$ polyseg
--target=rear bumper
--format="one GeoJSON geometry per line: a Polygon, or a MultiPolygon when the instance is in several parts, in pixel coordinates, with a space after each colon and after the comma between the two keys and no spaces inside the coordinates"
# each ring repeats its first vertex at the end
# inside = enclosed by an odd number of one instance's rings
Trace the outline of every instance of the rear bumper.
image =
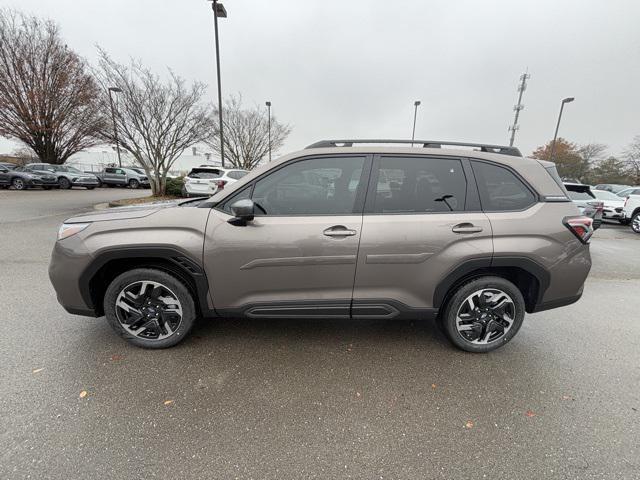
{"type": "Polygon", "coordinates": [[[577,302],[581,297],[583,292],[581,290],[580,293],[576,295],[568,297],[561,298],[546,302],[538,303],[540,304],[535,305],[531,313],[534,313],[548,310],[570,305],[577,302]]]}
{"type": "Polygon", "coordinates": [[[80,178],[72,182],[72,186],[92,186],[96,187],[99,185],[99,181],[96,179],[82,178],[80,178]]]}

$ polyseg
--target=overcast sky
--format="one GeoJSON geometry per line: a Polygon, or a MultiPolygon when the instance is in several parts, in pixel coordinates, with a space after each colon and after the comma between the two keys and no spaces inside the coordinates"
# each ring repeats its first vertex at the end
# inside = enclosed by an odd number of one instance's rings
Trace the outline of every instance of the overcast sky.
{"type": "MultiPolygon", "coordinates": [[[[527,153],[552,138],[561,98],[573,95],[577,100],[566,107],[559,135],[577,143],[600,142],[610,146],[610,153],[617,154],[640,132],[640,3],[636,0],[507,0],[503,1],[361,0],[324,1],[308,0],[224,0],[229,16],[220,20],[223,95],[240,92],[247,103],[261,104],[271,99],[273,115],[294,128],[281,154],[321,139],[350,137],[411,138],[414,99],[421,100],[415,138],[487,142],[507,144],[520,74],[527,68],[531,75],[515,144],[527,153]]],[[[169,66],[184,78],[208,82],[210,99],[216,96],[214,36],[210,4],[204,0],[13,0],[0,3],[51,18],[59,24],[66,43],[94,64],[98,44],[120,62],[135,56],[160,74],[169,66]]],[[[0,151],[9,152],[14,146],[0,139],[0,151]]]]}

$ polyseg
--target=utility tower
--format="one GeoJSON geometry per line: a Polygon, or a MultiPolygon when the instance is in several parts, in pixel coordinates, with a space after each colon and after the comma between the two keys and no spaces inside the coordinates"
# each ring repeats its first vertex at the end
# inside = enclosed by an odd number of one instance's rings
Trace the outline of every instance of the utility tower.
{"type": "Polygon", "coordinates": [[[519,117],[520,111],[524,109],[524,105],[522,104],[522,100],[523,94],[526,89],[526,84],[527,80],[532,76],[526,72],[520,76],[520,81],[517,89],[519,93],[518,98],[518,103],[513,107],[515,114],[513,125],[509,126],[509,130],[511,133],[509,145],[513,146],[516,131],[519,129],[518,121],[519,117]]]}

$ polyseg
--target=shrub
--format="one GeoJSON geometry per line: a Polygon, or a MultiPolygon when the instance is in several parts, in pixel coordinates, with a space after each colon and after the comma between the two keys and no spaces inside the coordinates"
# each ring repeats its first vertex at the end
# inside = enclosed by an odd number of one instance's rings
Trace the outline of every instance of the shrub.
{"type": "Polygon", "coordinates": [[[166,178],[166,195],[175,196],[182,196],[182,192],[184,184],[184,177],[180,177],[176,178],[166,178]]]}

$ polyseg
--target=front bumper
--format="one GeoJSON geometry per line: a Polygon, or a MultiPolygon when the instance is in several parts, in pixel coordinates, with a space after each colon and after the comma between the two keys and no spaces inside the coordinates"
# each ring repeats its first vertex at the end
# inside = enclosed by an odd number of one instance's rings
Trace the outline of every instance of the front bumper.
{"type": "Polygon", "coordinates": [[[622,208],[618,208],[612,209],[605,208],[603,211],[603,218],[608,219],[622,219],[624,218],[624,214],[622,210],[622,208]]]}
{"type": "Polygon", "coordinates": [[[84,271],[90,262],[92,257],[87,251],[82,241],[75,235],[61,241],[56,241],[53,250],[48,271],[50,280],[55,290],[58,301],[66,311],[72,314],[97,317],[93,305],[88,305],[84,298],[80,289],[79,273],[84,271]]]}
{"type": "Polygon", "coordinates": [[[92,186],[96,187],[100,184],[97,178],[90,178],[86,177],[88,178],[80,178],[72,179],[72,185],[75,186],[92,186]]]}

